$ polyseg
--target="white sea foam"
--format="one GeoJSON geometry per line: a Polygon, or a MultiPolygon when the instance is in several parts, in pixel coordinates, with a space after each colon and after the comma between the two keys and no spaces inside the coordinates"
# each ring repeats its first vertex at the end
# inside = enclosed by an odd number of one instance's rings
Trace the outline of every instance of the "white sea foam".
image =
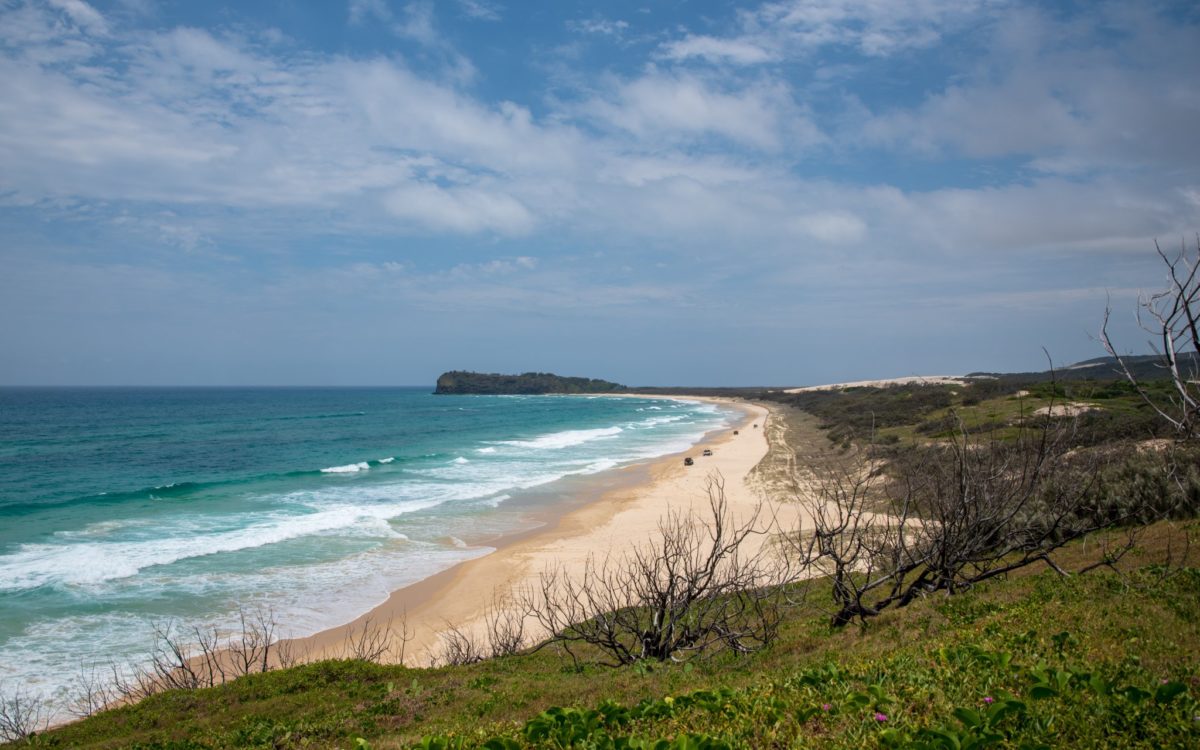
{"type": "Polygon", "coordinates": [[[241,528],[215,533],[198,533],[195,526],[210,526],[211,522],[190,525],[182,518],[175,522],[172,536],[169,530],[158,538],[127,541],[51,544],[39,543],[20,545],[13,553],[0,557],[0,591],[26,590],[51,585],[92,585],[134,576],[146,568],[219,553],[237,552],[341,529],[353,529],[357,536],[369,529],[376,529],[376,535],[390,535],[392,530],[379,522],[436,505],[439,501],[428,501],[358,506],[345,505],[305,514],[269,514],[263,520],[241,528]]]}
{"type": "Polygon", "coordinates": [[[368,470],[370,467],[367,462],[359,462],[357,463],[320,469],[321,473],[334,474],[351,473],[368,470]]]}
{"type": "Polygon", "coordinates": [[[635,429],[641,429],[652,428],[659,425],[668,424],[682,421],[685,417],[681,415],[666,415],[668,416],[651,417],[629,425],[635,429]]]}
{"type": "Polygon", "coordinates": [[[496,448],[489,446],[487,447],[480,448],[475,452],[482,454],[492,454],[496,453],[496,448]]]}
{"type": "Polygon", "coordinates": [[[552,433],[529,440],[502,441],[503,444],[522,448],[538,450],[555,450],[574,446],[596,440],[613,438],[623,432],[622,428],[618,426],[613,427],[579,430],[570,430],[552,433]]]}
{"type": "Polygon", "coordinates": [[[610,459],[602,459],[602,460],[591,463],[580,473],[591,474],[596,473],[616,467],[618,463],[617,461],[610,459]]]}
{"type": "Polygon", "coordinates": [[[460,456],[456,458],[452,463],[460,465],[469,463],[469,460],[464,457],[460,456]]]}
{"type": "Polygon", "coordinates": [[[388,457],[379,460],[379,464],[389,464],[395,461],[395,457],[388,457]]]}
{"type": "MultiPolygon", "coordinates": [[[[220,593],[225,600],[270,610],[280,619],[280,637],[303,637],[343,623],[385,602],[390,592],[423,579],[460,562],[487,554],[492,548],[460,548],[442,544],[423,547],[418,555],[404,545],[389,552],[362,554],[305,567],[300,577],[292,567],[269,568],[236,574],[198,575],[173,582],[163,590],[184,603],[220,593]]],[[[114,664],[125,669],[138,666],[153,638],[152,625],[142,613],[122,611],[34,620],[20,633],[0,644],[0,675],[36,695],[62,700],[77,697],[79,665],[114,664]]],[[[211,611],[179,615],[181,633],[194,626],[214,626],[225,632],[238,630],[237,611],[211,611]]],[[[69,715],[59,714],[53,720],[68,720],[69,715]]],[[[106,665],[99,676],[108,673],[106,665]]]]}
{"type": "Polygon", "coordinates": [[[55,537],[67,539],[104,537],[109,536],[132,525],[150,523],[150,521],[128,521],[110,520],[90,524],[81,529],[73,530],[61,530],[53,532],[55,537]]]}

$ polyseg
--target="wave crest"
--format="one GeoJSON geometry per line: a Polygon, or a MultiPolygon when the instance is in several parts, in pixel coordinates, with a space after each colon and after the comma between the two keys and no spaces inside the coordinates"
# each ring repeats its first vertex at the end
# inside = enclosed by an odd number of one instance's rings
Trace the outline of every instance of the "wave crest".
{"type": "Polygon", "coordinates": [[[615,426],[614,427],[579,430],[570,430],[547,434],[530,440],[502,441],[503,444],[515,447],[538,450],[555,450],[575,446],[595,440],[613,438],[623,432],[623,428],[615,426]]]}
{"type": "Polygon", "coordinates": [[[370,467],[368,463],[364,461],[346,465],[330,467],[321,469],[320,472],[328,474],[332,473],[336,474],[347,473],[353,473],[368,470],[370,467]]]}

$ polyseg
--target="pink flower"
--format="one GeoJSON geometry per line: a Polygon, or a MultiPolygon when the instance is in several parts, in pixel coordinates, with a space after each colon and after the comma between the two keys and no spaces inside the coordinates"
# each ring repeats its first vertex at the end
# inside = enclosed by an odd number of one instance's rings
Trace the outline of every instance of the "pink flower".
{"type": "Polygon", "coordinates": [[[990,696],[985,696],[983,700],[984,700],[985,704],[991,705],[995,700],[990,696]]]}
{"type": "Polygon", "coordinates": [[[831,710],[832,706],[828,703],[824,703],[821,707],[822,711],[823,711],[827,712],[831,710]]]}
{"type": "Polygon", "coordinates": [[[876,712],[874,716],[875,720],[879,722],[885,722],[889,719],[886,714],[880,712],[876,712]]]}

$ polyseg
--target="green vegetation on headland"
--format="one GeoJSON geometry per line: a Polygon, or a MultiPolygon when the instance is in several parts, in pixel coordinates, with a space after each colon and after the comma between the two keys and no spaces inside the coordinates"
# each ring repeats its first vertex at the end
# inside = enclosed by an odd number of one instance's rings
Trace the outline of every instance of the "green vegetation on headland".
{"type": "Polygon", "coordinates": [[[548,373],[530,372],[518,375],[488,374],[463,371],[450,371],[438,376],[434,394],[504,395],[525,395],[620,392],[625,390],[625,386],[607,381],[580,377],[566,377],[548,373]]]}

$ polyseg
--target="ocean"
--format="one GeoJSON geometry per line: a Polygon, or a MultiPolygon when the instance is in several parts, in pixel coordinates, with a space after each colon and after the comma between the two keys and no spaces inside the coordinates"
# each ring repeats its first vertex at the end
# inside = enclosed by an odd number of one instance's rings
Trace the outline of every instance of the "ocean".
{"type": "Polygon", "coordinates": [[[238,607],[273,609],[286,636],[302,636],[351,620],[385,600],[389,592],[491,550],[485,541],[528,524],[533,505],[565,501],[569,481],[685,449],[710,431],[731,423],[734,413],[711,403],[653,398],[533,396],[434,396],[428,388],[5,388],[0,389],[0,689],[20,689],[66,699],[82,669],[143,663],[152,645],[154,623],[231,626],[238,607]]]}

